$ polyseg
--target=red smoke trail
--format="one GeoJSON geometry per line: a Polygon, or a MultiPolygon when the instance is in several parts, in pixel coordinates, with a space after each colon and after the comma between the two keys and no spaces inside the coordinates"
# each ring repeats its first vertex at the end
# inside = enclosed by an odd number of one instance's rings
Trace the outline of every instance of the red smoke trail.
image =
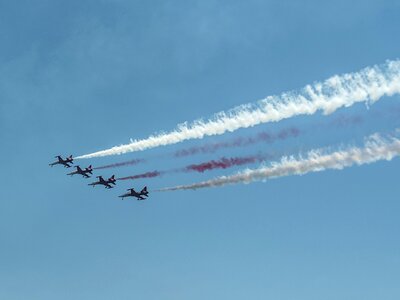
{"type": "Polygon", "coordinates": [[[144,159],[133,159],[133,160],[117,163],[112,164],[108,165],[106,165],[94,168],[95,169],[101,169],[114,168],[123,166],[134,165],[141,163],[145,161],[144,159]]]}
{"type": "MultiPolygon", "coordinates": [[[[200,153],[213,153],[220,149],[226,148],[246,146],[262,142],[268,143],[272,143],[278,140],[286,140],[287,138],[296,137],[300,135],[300,133],[304,133],[304,130],[301,130],[295,127],[283,129],[276,133],[272,133],[264,131],[254,136],[248,137],[240,137],[233,139],[229,141],[199,146],[195,146],[190,148],[177,151],[173,155],[176,157],[183,157],[192,155],[200,153]]],[[[341,115],[329,123],[329,125],[338,126],[345,126],[358,125],[364,121],[363,117],[358,115],[352,116],[341,115]]],[[[326,123],[323,123],[316,126],[327,125],[326,123]]]]}
{"type": "Polygon", "coordinates": [[[155,171],[119,178],[116,180],[126,180],[130,179],[133,180],[143,178],[151,178],[158,177],[165,174],[175,172],[203,172],[215,169],[225,169],[236,166],[258,162],[261,162],[276,157],[276,155],[252,155],[254,156],[228,158],[224,157],[218,160],[213,160],[198,164],[194,164],[178,169],[173,169],[165,171],[155,171]]]}
{"type": "Polygon", "coordinates": [[[273,157],[270,155],[266,155],[262,156],[258,155],[256,156],[240,157],[226,158],[224,157],[218,160],[213,160],[199,164],[193,164],[188,166],[183,169],[185,171],[194,171],[203,173],[203,172],[215,169],[224,169],[236,166],[258,162],[261,162],[267,159],[273,157]]]}
{"type": "Polygon", "coordinates": [[[151,172],[149,172],[141,174],[130,176],[119,178],[116,179],[119,180],[129,180],[129,179],[133,180],[143,178],[152,178],[160,176],[166,172],[153,171],[151,172]]]}
{"type": "MultiPolygon", "coordinates": [[[[186,149],[176,151],[173,155],[175,157],[183,157],[201,153],[213,153],[220,149],[226,148],[246,146],[261,142],[272,143],[278,140],[284,140],[288,138],[299,136],[300,133],[304,133],[304,131],[294,127],[283,129],[276,133],[270,133],[265,131],[249,137],[238,137],[229,141],[203,145],[201,146],[196,146],[186,149]]],[[[347,126],[361,124],[364,120],[360,115],[352,116],[340,115],[328,124],[335,126],[347,126]]],[[[132,160],[93,168],[98,169],[114,168],[123,166],[134,165],[145,162],[145,159],[136,159],[132,160]]],[[[392,108],[391,113],[396,112],[396,110],[392,108]]],[[[400,112],[399,108],[396,109],[398,114],[400,112]]],[[[324,124],[320,124],[316,126],[321,126],[324,124]]]]}
{"type": "MultiPolygon", "coordinates": [[[[277,140],[284,140],[290,137],[296,137],[300,134],[300,130],[296,128],[292,127],[293,128],[284,129],[277,133],[261,132],[254,136],[248,137],[240,137],[233,139],[230,141],[211,144],[200,146],[196,146],[188,149],[180,150],[174,153],[174,157],[182,157],[192,155],[199,153],[212,153],[220,149],[224,148],[237,147],[251,145],[256,143],[261,142],[271,143],[277,140]]],[[[135,165],[146,161],[143,159],[133,159],[133,160],[102,166],[93,169],[100,169],[113,168],[131,165],[135,165]]],[[[150,174],[155,173],[153,172],[149,172],[150,174]]],[[[156,177],[155,175],[150,177],[156,177]]],[[[136,179],[135,177],[130,179],[136,179]]],[[[137,177],[140,178],[145,178],[143,177],[137,177]]]]}
{"type": "Polygon", "coordinates": [[[180,150],[174,153],[174,157],[182,157],[196,154],[201,153],[212,153],[218,150],[218,149],[236,147],[251,145],[256,143],[261,142],[271,143],[277,140],[284,140],[290,137],[297,137],[300,133],[300,129],[294,128],[284,129],[277,133],[273,134],[266,132],[262,132],[254,136],[250,137],[239,137],[234,139],[230,141],[211,144],[200,146],[196,146],[186,149],[180,150]]]}

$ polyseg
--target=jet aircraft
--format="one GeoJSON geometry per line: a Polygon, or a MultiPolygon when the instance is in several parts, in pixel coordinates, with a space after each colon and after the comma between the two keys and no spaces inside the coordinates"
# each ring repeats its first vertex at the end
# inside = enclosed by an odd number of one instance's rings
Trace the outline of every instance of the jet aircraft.
{"type": "Polygon", "coordinates": [[[113,175],[113,176],[106,180],[104,180],[102,176],[97,176],[96,178],[100,179],[99,180],[95,182],[88,184],[94,187],[96,185],[103,185],[106,187],[104,188],[110,189],[114,187],[110,184],[116,185],[115,181],[116,183],[115,175],[113,175]]]}
{"type": "Polygon", "coordinates": [[[129,191],[129,192],[118,197],[122,198],[122,200],[126,197],[136,197],[138,201],[139,200],[146,200],[147,196],[148,198],[148,193],[146,185],[139,193],[134,190],[133,188],[129,189],[126,190],[129,191]],[[145,196],[146,198],[142,197],[145,196]]]}
{"type": "Polygon", "coordinates": [[[58,164],[65,165],[63,166],[67,168],[72,167],[68,164],[73,164],[73,158],[71,154],[68,158],[67,156],[65,160],[60,156],[56,156],[55,158],[59,159],[55,162],[49,164],[50,167],[51,165],[51,167],[58,164]]]}
{"type": "Polygon", "coordinates": [[[87,174],[93,174],[92,171],[92,167],[93,166],[89,165],[90,166],[84,169],[81,169],[80,166],[76,166],[76,171],[66,174],[72,176],[76,174],[79,174],[86,178],[87,178],[91,177],[87,174]]]}

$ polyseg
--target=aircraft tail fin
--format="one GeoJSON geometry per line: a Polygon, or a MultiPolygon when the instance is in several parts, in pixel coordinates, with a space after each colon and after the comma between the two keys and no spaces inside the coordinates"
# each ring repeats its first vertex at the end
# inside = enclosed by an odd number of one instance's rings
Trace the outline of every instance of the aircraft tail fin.
{"type": "Polygon", "coordinates": [[[112,175],[109,179],[110,182],[111,180],[111,183],[115,184],[116,181],[115,176],[116,175],[112,175]]]}
{"type": "Polygon", "coordinates": [[[148,195],[147,186],[146,186],[142,189],[141,194],[148,196],[146,195],[148,195]]]}

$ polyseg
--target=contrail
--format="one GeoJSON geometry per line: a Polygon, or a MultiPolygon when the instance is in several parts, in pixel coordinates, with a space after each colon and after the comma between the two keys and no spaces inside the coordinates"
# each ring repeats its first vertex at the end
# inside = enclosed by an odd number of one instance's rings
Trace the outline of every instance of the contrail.
{"type": "Polygon", "coordinates": [[[262,123],[275,122],[299,115],[310,115],[322,110],[323,114],[329,114],[342,107],[348,107],[356,103],[363,102],[372,104],[384,96],[390,96],[400,92],[400,60],[388,61],[384,64],[368,67],[358,72],[341,75],[336,75],[323,82],[308,85],[299,91],[283,93],[279,96],[270,96],[253,104],[242,105],[226,112],[220,112],[207,121],[197,120],[190,124],[186,123],[178,125],[177,129],[168,133],[163,133],[140,140],[132,140],[129,144],[117,146],[104,150],[80,156],[77,159],[115,155],[144,150],[160,146],[175,144],[190,139],[200,139],[206,136],[219,135],[239,129],[251,127],[262,123]]]}
{"type": "Polygon", "coordinates": [[[350,167],[354,165],[360,165],[372,163],[381,160],[385,160],[389,161],[400,154],[400,140],[394,137],[384,138],[377,133],[367,138],[363,148],[353,147],[344,150],[328,153],[321,149],[308,152],[306,158],[283,157],[281,161],[273,163],[269,166],[261,167],[253,170],[249,169],[234,175],[220,177],[203,182],[160,189],[156,191],[195,190],[201,188],[225,186],[229,184],[246,183],[291,175],[302,175],[311,172],[316,172],[323,171],[327,169],[336,169],[340,170],[346,167],[350,167]]]}
{"type": "Polygon", "coordinates": [[[93,169],[101,169],[114,168],[124,166],[132,165],[136,165],[145,161],[144,159],[135,159],[127,161],[112,164],[96,167],[93,169]]]}

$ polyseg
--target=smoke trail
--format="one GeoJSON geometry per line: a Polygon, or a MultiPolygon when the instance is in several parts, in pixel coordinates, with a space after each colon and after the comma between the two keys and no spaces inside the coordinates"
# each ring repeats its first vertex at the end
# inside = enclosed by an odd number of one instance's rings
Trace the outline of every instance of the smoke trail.
{"type": "MultiPolygon", "coordinates": [[[[290,137],[296,137],[300,134],[300,130],[296,128],[292,127],[292,128],[283,129],[277,133],[261,132],[254,136],[248,137],[239,137],[227,142],[225,142],[210,144],[197,147],[192,147],[187,149],[179,150],[172,154],[175,157],[182,157],[199,153],[207,153],[214,152],[220,149],[225,148],[245,146],[253,144],[264,141],[264,142],[271,143],[277,140],[282,140],[286,139],[290,137]]],[[[140,164],[147,161],[144,159],[132,159],[134,160],[125,161],[121,162],[97,167],[93,168],[95,170],[120,167],[140,164]]]]}
{"type": "Polygon", "coordinates": [[[316,172],[323,171],[327,169],[341,169],[355,165],[360,165],[372,163],[381,160],[390,160],[396,156],[400,155],[400,139],[393,137],[384,139],[379,134],[374,134],[367,139],[363,148],[352,147],[345,150],[330,153],[326,153],[322,150],[314,150],[309,152],[306,158],[283,157],[280,162],[273,163],[269,166],[251,170],[249,169],[234,175],[220,177],[203,182],[161,189],[157,191],[165,191],[186,190],[190,189],[195,190],[201,188],[223,186],[228,184],[245,183],[279,177],[293,175],[302,175],[311,172],[316,172]]]}
{"type": "Polygon", "coordinates": [[[114,147],[93,153],[80,156],[77,159],[114,155],[137,151],[141,151],[160,146],[178,143],[190,139],[200,139],[206,136],[219,135],[239,129],[251,127],[262,123],[273,122],[299,115],[310,115],[322,110],[323,114],[329,114],[342,107],[348,107],[359,102],[374,103],[384,96],[390,96],[400,92],[400,60],[388,61],[384,64],[365,68],[359,72],[333,76],[324,82],[308,85],[299,92],[290,92],[277,96],[270,96],[254,104],[243,105],[226,112],[220,112],[207,121],[199,120],[195,121],[191,124],[184,123],[179,125],[177,129],[168,133],[164,133],[141,140],[133,140],[128,144],[114,147]]]}
{"type": "Polygon", "coordinates": [[[265,131],[251,137],[239,137],[232,140],[231,141],[208,144],[200,146],[196,146],[186,149],[176,151],[174,154],[175,157],[182,157],[196,154],[201,153],[212,153],[220,149],[227,148],[246,146],[254,144],[260,142],[272,143],[278,140],[284,140],[290,137],[296,137],[300,134],[300,130],[296,128],[292,127],[293,128],[284,129],[277,133],[270,133],[265,131]]]}
{"type": "Polygon", "coordinates": [[[158,177],[164,174],[166,172],[155,171],[151,171],[153,172],[149,172],[141,174],[130,176],[119,178],[116,179],[119,180],[129,180],[129,179],[133,180],[143,178],[151,178],[158,177]]]}
{"type": "Polygon", "coordinates": [[[117,163],[101,166],[94,168],[95,169],[101,169],[114,168],[124,166],[132,165],[136,165],[145,161],[144,159],[133,159],[133,160],[117,163]]]}
{"type": "MultiPolygon", "coordinates": [[[[198,146],[194,146],[186,149],[179,150],[174,153],[174,157],[183,157],[198,154],[213,153],[221,149],[228,148],[247,146],[255,144],[260,142],[271,143],[275,142],[278,140],[285,140],[288,138],[297,137],[301,134],[308,130],[301,129],[294,127],[283,129],[277,133],[273,133],[265,131],[261,132],[254,136],[248,137],[238,137],[232,140],[224,142],[220,142],[198,146]]],[[[360,115],[352,116],[348,116],[343,114],[338,116],[333,120],[329,122],[328,125],[333,126],[348,126],[357,125],[361,124],[364,120],[360,115]]],[[[312,129],[322,126],[327,124],[323,123],[312,125],[312,129]]]]}
{"type": "MultiPolygon", "coordinates": [[[[228,141],[195,146],[189,148],[176,151],[172,155],[177,158],[202,153],[202,154],[209,153],[213,153],[221,149],[246,146],[252,145],[260,142],[264,142],[269,144],[277,141],[278,140],[285,140],[288,138],[297,137],[306,130],[293,127],[289,127],[276,132],[272,132],[264,131],[249,137],[237,137],[228,141]]],[[[335,126],[346,126],[357,125],[363,122],[363,118],[359,115],[351,116],[341,114],[328,123],[328,125],[335,126]]],[[[96,169],[100,169],[113,168],[132,165],[136,165],[147,161],[143,159],[134,159],[132,160],[106,165],[93,168],[96,169]]],[[[326,124],[322,123],[312,125],[312,128],[319,127],[326,124]]],[[[395,107],[390,110],[390,114],[396,113],[395,107]]],[[[397,118],[398,113],[396,115],[397,118]]]]}
{"type": "MultiPolygon", "coordinates": [[[[175,157],[183,157],[198,154],[213,153],[221,149],[246,146],[252,145],[260,142],[271,143],[275,142],[278,140],[285,140],[292,137],[296,137],[308,130],[301,129],[301,130],[295,127],[290,127],[281,130],[275,133],[273,132],[264,131],[249,137],[238,137],[228,141],[202,145],[176,151],[172,155],[175,157]]],[[[357,125],[363,122],[363,118],[359,115],[352,116],[342,115],[344,114],[338,116],[333,120],[329,122],[329,125],[338,126],[346,126],[357,125]]],[[[147,161],[143,159],[134,159],[132,160],[106,165],[93,168],[96,169],[100,169],[113,168],[125,166],[134,165],[145,162],[147,161]]],[[[314,124],[312,128],[323,126],[323,123],[319,124],[314,124]]],[[[396,113],[396,108],[392,108],[389,113],[396,113]]],[[[397,112],[396,117],[399,116],[397,112]]],[[[398,108],[399,112],[400,108],[398,108]]]]}
{"type": "Polygon", "coordinates": [[[236,166],[258,162],[262,162],[272,157],[272,155],[263,155],[259,154],[261,155],[256,155],[244,157],[238,157],[228,158],[224,157],[218,160],[213,160],[198,164],[194,164],[181,168],[162,171],[155,171],[119,178],[116,180],[126,180],[130,179],[133,180],[143,178],[151,178],[158,177],[165,174],[169,173],[186,172],[203,172],[215,169],[226,169],[231,167],[236,166]]]}
{"type": "Polygon", "coordinates": [[[263,155],[255,155],[257,156],[240,157],[226,158],[224,157],[218,160],[213,160],[199,164],[193,164],[188,166],[183,169],[185,171],[194,171],[203,173],[203,172],[215,169],[226,169],[234,166],[238,166],[257,162],[261,162],[272,156],[267,155],[261,156],[263,155]]]}

